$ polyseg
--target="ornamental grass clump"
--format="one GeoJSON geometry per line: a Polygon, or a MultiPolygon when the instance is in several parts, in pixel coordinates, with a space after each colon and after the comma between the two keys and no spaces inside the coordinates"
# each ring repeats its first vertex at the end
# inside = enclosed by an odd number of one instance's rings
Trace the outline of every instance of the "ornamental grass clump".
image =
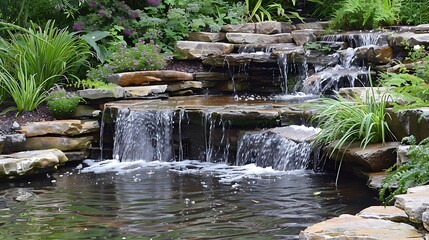
{"type": "Polygon", "coordinates": [[[133,71],[157,70],[163,68],[166,64],[169,57],[165,54],[161,54],[158,46],[152,42],[148,43],[140,41],[133,47],[128,47],[122,44],[116,45],[116,48],[111,55],[106,61],[106,63],[90,70],[87,75],[88,79],[101,81],[105,82],[108,76],[114,73],[133,71]]]}

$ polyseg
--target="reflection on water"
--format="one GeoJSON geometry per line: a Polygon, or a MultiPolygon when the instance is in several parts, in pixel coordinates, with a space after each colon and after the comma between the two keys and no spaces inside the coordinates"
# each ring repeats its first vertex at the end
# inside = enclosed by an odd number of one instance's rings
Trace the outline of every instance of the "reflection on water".
{"type": "Polygon", "coordinates": [[[82,171],[76,169],[25,182],[0,185],[0,239],[295,239],[300,231],[307,226],[327,218],[333,217],[343,213],[354,213],[375,202],[362,202],[361,199],[372,199],[371,195],[362,184],[345,182],[337,190],[332,183],[332,177],[305,171],[283,172],[259,168],[252,165],[239,167],[188,161],[180,163],[119,163],[112,161],[102,164],[96,164],[82,171]]]}

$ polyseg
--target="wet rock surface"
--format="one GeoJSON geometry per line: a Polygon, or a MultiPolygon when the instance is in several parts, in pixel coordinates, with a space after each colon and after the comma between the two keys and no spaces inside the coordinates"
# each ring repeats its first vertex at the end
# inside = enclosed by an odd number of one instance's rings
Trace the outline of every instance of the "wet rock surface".
{"type": "Polygon", "coordinates": [[[99,129],[99,125],[98,121],[91,120],[87,121],[77,120],[58,120],[54,121],[34,122],[22,127],[19,131],[27,137],[32,137],[36,136],[49,135],[49,134],[58,135],[73,136],[91,133],[97,132],[99,129]]]}
{"type": "Polygon", "coordinates": [[[178,55],[178,59],[200,59],[209,55],[213,54],[217,55],[228,54],[232,52],[234,48],[234,45],[229,43],[211,43],[203,42],[183,41],[177,41],[175,51],[178,55]]]}
{"type": "Polygon", "coordinates": [[[25,148],[29,150],[34,150],[51,149],[55,148],[64,151],[72,151],[86,149],[89,147],[93,139],[93,136],[88,136],[84,137],[76,137],[72,138],[68,137],[36,137],[28,138],[25,144],[25,148]]]}

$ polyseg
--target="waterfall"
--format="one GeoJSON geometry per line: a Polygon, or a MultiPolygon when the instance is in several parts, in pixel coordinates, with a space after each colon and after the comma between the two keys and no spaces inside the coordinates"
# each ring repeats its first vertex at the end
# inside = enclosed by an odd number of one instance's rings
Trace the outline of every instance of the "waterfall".
{"type": "Polygon", "coordinates": [[[277,60],[280,72],[280,75],[283,81],[282,89],[284,94],[287,94],[288,92],[288,57],[286,53],[281,53],[277,55],[277,60]]]}
{"type": "Polygon", "coordinates": [[[243,165],[253,163],[260,167],[271,167],[276,170],[286,171],[288,170],[305,169],[309,164],[313,148],[310,143],[303,141],[302,142],[289,139],[271,131],[263,131],[259,132],[246,132],[240,139],[238,145],[236,165],[243,165]]]}
{"type": "Polygon", "coordinates": [[[174,112],[171,110],[148,110],[132,111],[128,109],[119,109],[116,121],[116,126],[114,140],[113,158],[123,161],[134,161],[138,160],[153,161],[170,161],[174,160],[173,145],[172,141],[173,137],[173,118],[174,112]]]}

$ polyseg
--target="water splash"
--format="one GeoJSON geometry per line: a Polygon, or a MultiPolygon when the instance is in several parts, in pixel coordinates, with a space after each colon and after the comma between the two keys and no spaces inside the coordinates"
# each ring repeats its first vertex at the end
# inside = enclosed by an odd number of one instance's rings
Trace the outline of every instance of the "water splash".
{"type": "Polygon", "coordinates": [[[122,161],[133,161],[137,160],[154,161],[170,161],[174,160],[173,147],[173,118],[174,112],[171,110],[151,110],[131,111],[128,109],[119,109],[116,121],[116,127],[115,131],[113,155],[115,159],[119,159],[122,161]]]}
{"type": "Polygon", "coordinates": [[[261,132],[248,132],[242,136],[239,141],[237,153],[237,165],[254,164],[260,167],[271,167],[276,170],[285,171],[290,170],[305,169],[309,163],[312,151],[311,143],[306,142],[296,142],[269,131],[263,131],[261,132]]]}

